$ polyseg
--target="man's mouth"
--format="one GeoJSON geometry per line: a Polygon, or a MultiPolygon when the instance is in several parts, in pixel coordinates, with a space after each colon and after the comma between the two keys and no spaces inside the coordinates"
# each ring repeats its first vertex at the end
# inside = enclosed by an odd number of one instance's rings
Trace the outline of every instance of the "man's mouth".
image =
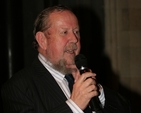
{"type": "Polygon", "coordinates": [[[66,52],[70,54],[74,54],[75,53],[74,50],[66,50],[66,52]]]}
{"type": "Polygon", "coordinates": [[[77,49],[77,45],[75,43],[71,43],[66,47],[65,52],[66,52],[70,54],[74,54],[77,49]]]}

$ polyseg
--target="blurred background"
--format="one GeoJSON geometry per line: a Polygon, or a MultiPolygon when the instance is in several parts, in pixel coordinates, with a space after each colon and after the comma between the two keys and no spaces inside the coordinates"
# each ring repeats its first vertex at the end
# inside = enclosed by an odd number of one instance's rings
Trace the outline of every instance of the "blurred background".
{"type": "MultiPolygon", "coordinates": [[[[47,7],[60,4],[69,6],[73,10],[77,16],[80,22],[80,28],[82,48],[81,51],[88,59],[90,68],[97,74],[98,79],[101,84],[105,85],[110,88],[119,92],[123,95],[130,101],[131,105],[132,113],[140,113],[141,101],[141,37],[141,0],[1,0],[0,7],[0,43],[1,41],[0,48],[1,53],[0,58],[1,69],[0,82],[0,88],[3,83],[13,76],[13,74],[24,67],[29,65],[37,54],[37,51],[33,49],[32,44],[34,37],[32,33],[33,29],[33,24],[36,17],[38,13],[47,7]]],[[[0,113],[3,113],[2,106],[2,101],[0,97],[0,113]]]]}

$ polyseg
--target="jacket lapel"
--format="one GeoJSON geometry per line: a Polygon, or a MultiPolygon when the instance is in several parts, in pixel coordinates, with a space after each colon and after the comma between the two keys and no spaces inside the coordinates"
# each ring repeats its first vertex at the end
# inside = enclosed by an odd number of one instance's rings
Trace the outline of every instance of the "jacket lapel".
{"type": "Polygon", "coordinates": [[[38,58],[34,61],[33,65],[35,72],[35,76],[37,77],[38,83],[47,91],[47,95],[49,92],[55,100],[59,102],[57,103],[64,102],[66,99],[67,101],[67,99],[63,92],[59,86],[58,84],[53,77],[49,72],[41,63],[38,59],[38,58]]]}

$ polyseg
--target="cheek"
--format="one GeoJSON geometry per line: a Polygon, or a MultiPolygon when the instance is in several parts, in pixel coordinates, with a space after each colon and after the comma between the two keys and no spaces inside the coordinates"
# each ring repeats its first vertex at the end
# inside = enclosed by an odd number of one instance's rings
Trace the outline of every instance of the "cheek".
{"type": "Polygon", "coordinates": [[[61,43],[55,43],[54,41],[54,43],[48,46],[48,53],[50,57],[50,60],[51,58],[53,62],[58,62],[64,53],[64,45],[61,43]]]}
{"type": "Polygon", "coordinates": [[[81,47],[80,41],[78,44],[77,42],[77,48],[78,46],[77,51],[76,55],[77,54],[79,54],[81,47]]]}

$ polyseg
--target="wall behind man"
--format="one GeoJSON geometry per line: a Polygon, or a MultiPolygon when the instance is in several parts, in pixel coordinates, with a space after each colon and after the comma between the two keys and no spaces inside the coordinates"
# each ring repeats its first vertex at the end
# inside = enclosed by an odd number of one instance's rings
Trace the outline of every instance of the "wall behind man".
{"type": "Polygon", "coordinates": [[[133,111],[133,113],[138,113],[140,112],[141,100],[141,90],[140,86],[141,82],[141,35],[141,1],[139,0],[107,0],[105,3],[105,41],[106,46],[105,50],[112,62],[112,66],[114,71],[118,76],[119,80],[118,90],[125,95],[130,100],[133,111]]]}

